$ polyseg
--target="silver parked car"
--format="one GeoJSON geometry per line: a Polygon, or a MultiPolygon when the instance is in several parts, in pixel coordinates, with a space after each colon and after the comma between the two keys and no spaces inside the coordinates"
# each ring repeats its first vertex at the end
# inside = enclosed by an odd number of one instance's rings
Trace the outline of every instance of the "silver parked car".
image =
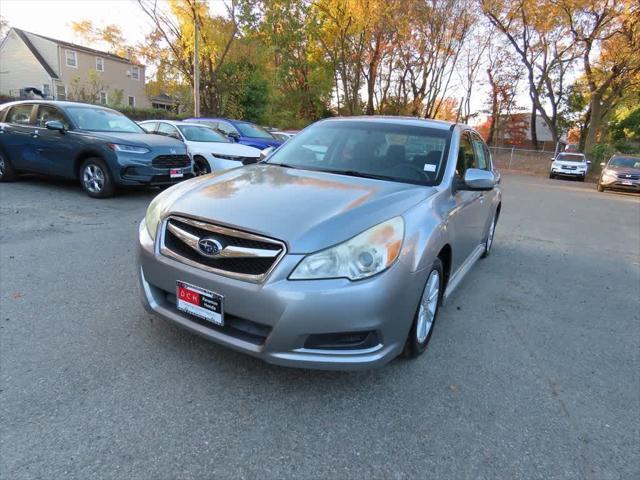
{"type": "Polygon", "coordinates": [[[438,310],[479,257],[489,255],[501,206],[499,175],[493,168],[490,153],[480,136],[467,126],[429,120],[393,117],[359,117],[319,121],[301,132],[260,163],[190,180],[165,191],[153,200],[139,229],[139,278],[146,309],[214,341],[279,365],[332,369],[364,368],[382,365],[400,354],[413,358],[424,351],[432,334],[438,310]]]}

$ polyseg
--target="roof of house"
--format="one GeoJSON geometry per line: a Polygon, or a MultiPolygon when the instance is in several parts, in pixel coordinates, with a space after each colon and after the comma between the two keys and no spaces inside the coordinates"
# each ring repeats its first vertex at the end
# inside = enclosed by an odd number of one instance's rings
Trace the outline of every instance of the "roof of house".
{"type": "Polygon", "coordinates": [[[58,79],[57,75],[50,65],[45,60],[37,49],[32,43],[24,31],[16,28],[13,28],[14,31],[25,44],[34,56],[42,66],[50,77],[54,79],[58,79]]]}
{"type": "Polygon", "coordinates": [[[63,47],[96,55],[109,59],[135,65],[140,65],[126,58],[112,53],[97,50],[80,45],[64,41],[41,35],[36,33],[30,32],[13,27],[13,29],[21,38],[47,71],[53,78],[58,78],[44,59],[37,49],[28,38],[27,34],[39,37],[46,40],[53,42],[63,47]]]}

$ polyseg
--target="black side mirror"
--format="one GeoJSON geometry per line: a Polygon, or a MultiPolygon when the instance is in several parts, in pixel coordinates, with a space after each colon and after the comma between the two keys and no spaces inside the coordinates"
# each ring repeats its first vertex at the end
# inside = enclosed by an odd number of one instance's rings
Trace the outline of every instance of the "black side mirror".
{"type": "Polygon", "coordinates": [[[229,132],[227,135],[228,138],[234,142],[238,142],[240,137],[240,136],[238,133],[234,132],[229,132]]]}
{"type": "Polygon", "coordinates": [[[50,120],[52,121],[47,121],[45,124],[45,128],[51,130],[56,130],[60,132],[60,133],[64,133],[66,129],[64,125],[61,121],[57,120],[50,120]]]}

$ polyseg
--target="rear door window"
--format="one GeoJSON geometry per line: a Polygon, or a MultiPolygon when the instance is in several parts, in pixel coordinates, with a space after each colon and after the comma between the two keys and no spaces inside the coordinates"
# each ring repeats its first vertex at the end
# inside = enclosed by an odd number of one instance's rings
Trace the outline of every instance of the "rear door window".
{"type": "Polygon", "coordinates": [[[31,120],[31,116],[33,109],[33,105],[29,104],[22,104],[11,107],[7,115],[6,122],[19,125],[32,125],[31,120]]]}
{"type": "Polygon", "coordinates": [[[483,141],[482,141],[478,135],[472,134],[473,142],[473,146],[474,148],[477,167],[474,167],[486,170],[490,170],[490,164],[487,155],[486,149],[483,141]]]}

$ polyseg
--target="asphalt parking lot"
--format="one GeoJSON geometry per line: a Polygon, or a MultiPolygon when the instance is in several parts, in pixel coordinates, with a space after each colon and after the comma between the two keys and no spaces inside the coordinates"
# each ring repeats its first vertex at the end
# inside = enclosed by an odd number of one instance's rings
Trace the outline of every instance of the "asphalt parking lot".
{"type": "Polygon", "coordinates": [[[442,311],[428,352],[416,361],[397,360],[379,370],[349,373],[308,371],[275,367],[208,342],[148,315],[140,303],[135,275],[134,257],[137,227],[155,191],[130,191],[110,200],[90,200],[75,184],[32,179],[0,185],[0,304],[1,414],[0,477],[8,479],[138,478],[142,479],[275,478],[629,479],[640,477],[640,196],[597,192],[592,184],[504,174],[504,204],[492,256],[479,262],[442,311]]]}

